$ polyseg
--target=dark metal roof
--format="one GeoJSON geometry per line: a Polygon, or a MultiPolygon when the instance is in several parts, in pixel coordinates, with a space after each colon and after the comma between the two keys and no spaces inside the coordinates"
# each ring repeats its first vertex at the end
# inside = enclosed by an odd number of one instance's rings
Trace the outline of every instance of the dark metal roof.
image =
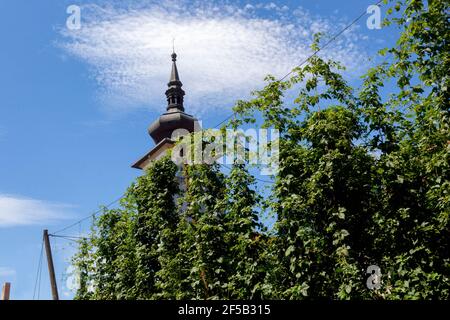
{"type": "Polygon", "coordinates": [[[182,85],[182,84],[180,80],[176,63],[176,57],[177,57],[176,53],[174,53],[171,55],[172,59],[172,69],[170,79],[168,84],[169,86],[173,83],[179,83],[181,87],[182,85]]]}
{"type": "Polygon", "coordinates": [[[171,56],[172,58],[172,68],[170,78],[168,85],[169,87],[166,93],[168,103],[167,112],[161,115],[157,120],[152,123],[148,129],[149,134],[157,144],[165,138],[171,138],[172,132],[177,129],[185,129],[189,132],[193,132],[195,128],[195,125],[198,120],[192,116],[184,112],[183,99],[185,93],[182,89],[182,83],[180,79],[176,63],[177,54],[174,51],[171,56]]]}
{"type": "Polygon", "coordinates": [[[185,93],[182,88],[182,83],[180,79],[176,63],[176,58],[177,56],[175,52],[171,54],[172,60],[172,69],[170,77],[168,84],[168,89],[165,94],[166,94],[168,105],[166,110],[176,109],[182,111],[184,111],[183,101],[185,93]]]}

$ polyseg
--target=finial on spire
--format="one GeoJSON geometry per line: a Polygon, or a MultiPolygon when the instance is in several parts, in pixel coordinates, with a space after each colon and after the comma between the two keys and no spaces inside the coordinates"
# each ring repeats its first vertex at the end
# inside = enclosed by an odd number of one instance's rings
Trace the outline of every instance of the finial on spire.
{"type": "Polygon", "coordinates": [[[175,62],[176,60],[177,55],[176,55],[174,47],[175,39],[175,37],[173,37],[172,40],[172,53],[171,58],[172,56],[172,61],[175,62]]]}
{"type": "Polygon", "coordinates": [[[169,87],[166,93],[168,103],[167,110],[172,109],[177,109],[184,112],[183,101],[183,97],[185,93],[182,89],[182,83],[179,78],[178,69],[177,70],[176,60],[177,56],[173,49],[173,53],[171,54],[172,60],[172,69],[168,86],[169,87]]]}

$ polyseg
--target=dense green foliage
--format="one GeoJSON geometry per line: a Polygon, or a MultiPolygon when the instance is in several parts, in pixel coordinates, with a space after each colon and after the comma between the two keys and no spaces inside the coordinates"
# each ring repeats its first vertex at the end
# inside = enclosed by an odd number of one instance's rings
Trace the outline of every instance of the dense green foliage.
{"type": "MultiPolygon", "coordinates": [[[[395,47],[380,51],[390,59],[366,73],[361,89],[350,88],[340,73],[342,66],[314,55],[306,66],[295,69],[290,79],[279,81],[268,75],[265,89],[254,92],[251,100],[238,102],[235,108],[236,117],[229,125],[233,127],[262,121],[262,127],[280,129],[280,168],[268,195],[263,199],[246,164],[235,164],[227,174],[222,173],[217,165],[189,165],[180,170],[167,158],[154,162],[145,174],[130,187],[120,209],[106,210],[94,223],[91,238],[82,241],[74,262],[81,277],[76,299],[248,299],[255,298],[308,299],[322,297],[337,299],[448,299],[450,295],[450,224],[450,176],[449,39],[449,1],[404,0],[393,3],[386,24],[398,24],[402,34],[395,47]],[[372,291],[366,287],[366,268],[371,265],[379,265],[382,275],[380,288],[372,291]],[[266,230],[260,221],[262,209],[274,214],[276,221],[271,230],[266,230]],[[380,93],[387,82],[393,89],[387,97],[380,93]]],[[[313,49],[321,45],[318,37],[313,49]]]]}

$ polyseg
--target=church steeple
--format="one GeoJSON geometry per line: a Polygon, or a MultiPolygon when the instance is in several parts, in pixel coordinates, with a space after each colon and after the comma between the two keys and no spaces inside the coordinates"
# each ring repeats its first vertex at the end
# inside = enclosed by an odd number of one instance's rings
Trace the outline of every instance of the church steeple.
{"type": "Polygon", "coordinates": [[[173,148],[175,141],[171,139],[178,138],[180,133],[184,135],[195,131],[200,128],[200,124],[196,118],[184,112],[183,99],[185,92],[183,91],[176,64],[177,55],[173,51],[172,56],[172,69],[166,93],[168,105],[167,106],[167,111],[154,121],[148,128],[148,132],[156,144],[147,154],[131,166],[138,169],[146,169],[152,161],[158,159],[167,153],[167,150],[173,148]],[[177,131],[175,138],[172,135],[177,131]],[[179,132],[178,129],[185,129],[179,132]]]}
{"type": "Polygon", "coordinates": [[[172,69],[170,79],[168,85],[169,89],[165,92],[167,99],[168,104],[167,109],[169,111],[184,111],[183,101],[185,93],[182,88],[182,82],[180,81],[176,63],[177,54],[174,51],[171,56],[172,58],[172,69]]]}

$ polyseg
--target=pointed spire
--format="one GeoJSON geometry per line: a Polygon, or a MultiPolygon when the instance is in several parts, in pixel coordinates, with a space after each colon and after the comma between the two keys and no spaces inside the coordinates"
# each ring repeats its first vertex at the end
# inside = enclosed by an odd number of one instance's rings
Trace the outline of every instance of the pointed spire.
{"type": "Polygon", "coordinates": [[[171,84],[171,83],[178,82],[180,83],[180,87],[182,85],[180,81],[178,72],[176,64],[176,58],[177,56],[175,52],[173,52],[171,56],[172,58],[172,68],[171,75],[169,83],[169,87],[171,84]]]}
{"type": "Polygon", "coordinates": [[[180,111],[184,111],[183,102],[183,98],[185,94],[182,88],[182,83],[180,80],[177,68],[176,61],[177,56],[174,50],[171,56],[172,58],[172,69],[168,85],[169,89],[166,92],[167,99],[168,103],[167,110],[176,109],[180,111]]]}

